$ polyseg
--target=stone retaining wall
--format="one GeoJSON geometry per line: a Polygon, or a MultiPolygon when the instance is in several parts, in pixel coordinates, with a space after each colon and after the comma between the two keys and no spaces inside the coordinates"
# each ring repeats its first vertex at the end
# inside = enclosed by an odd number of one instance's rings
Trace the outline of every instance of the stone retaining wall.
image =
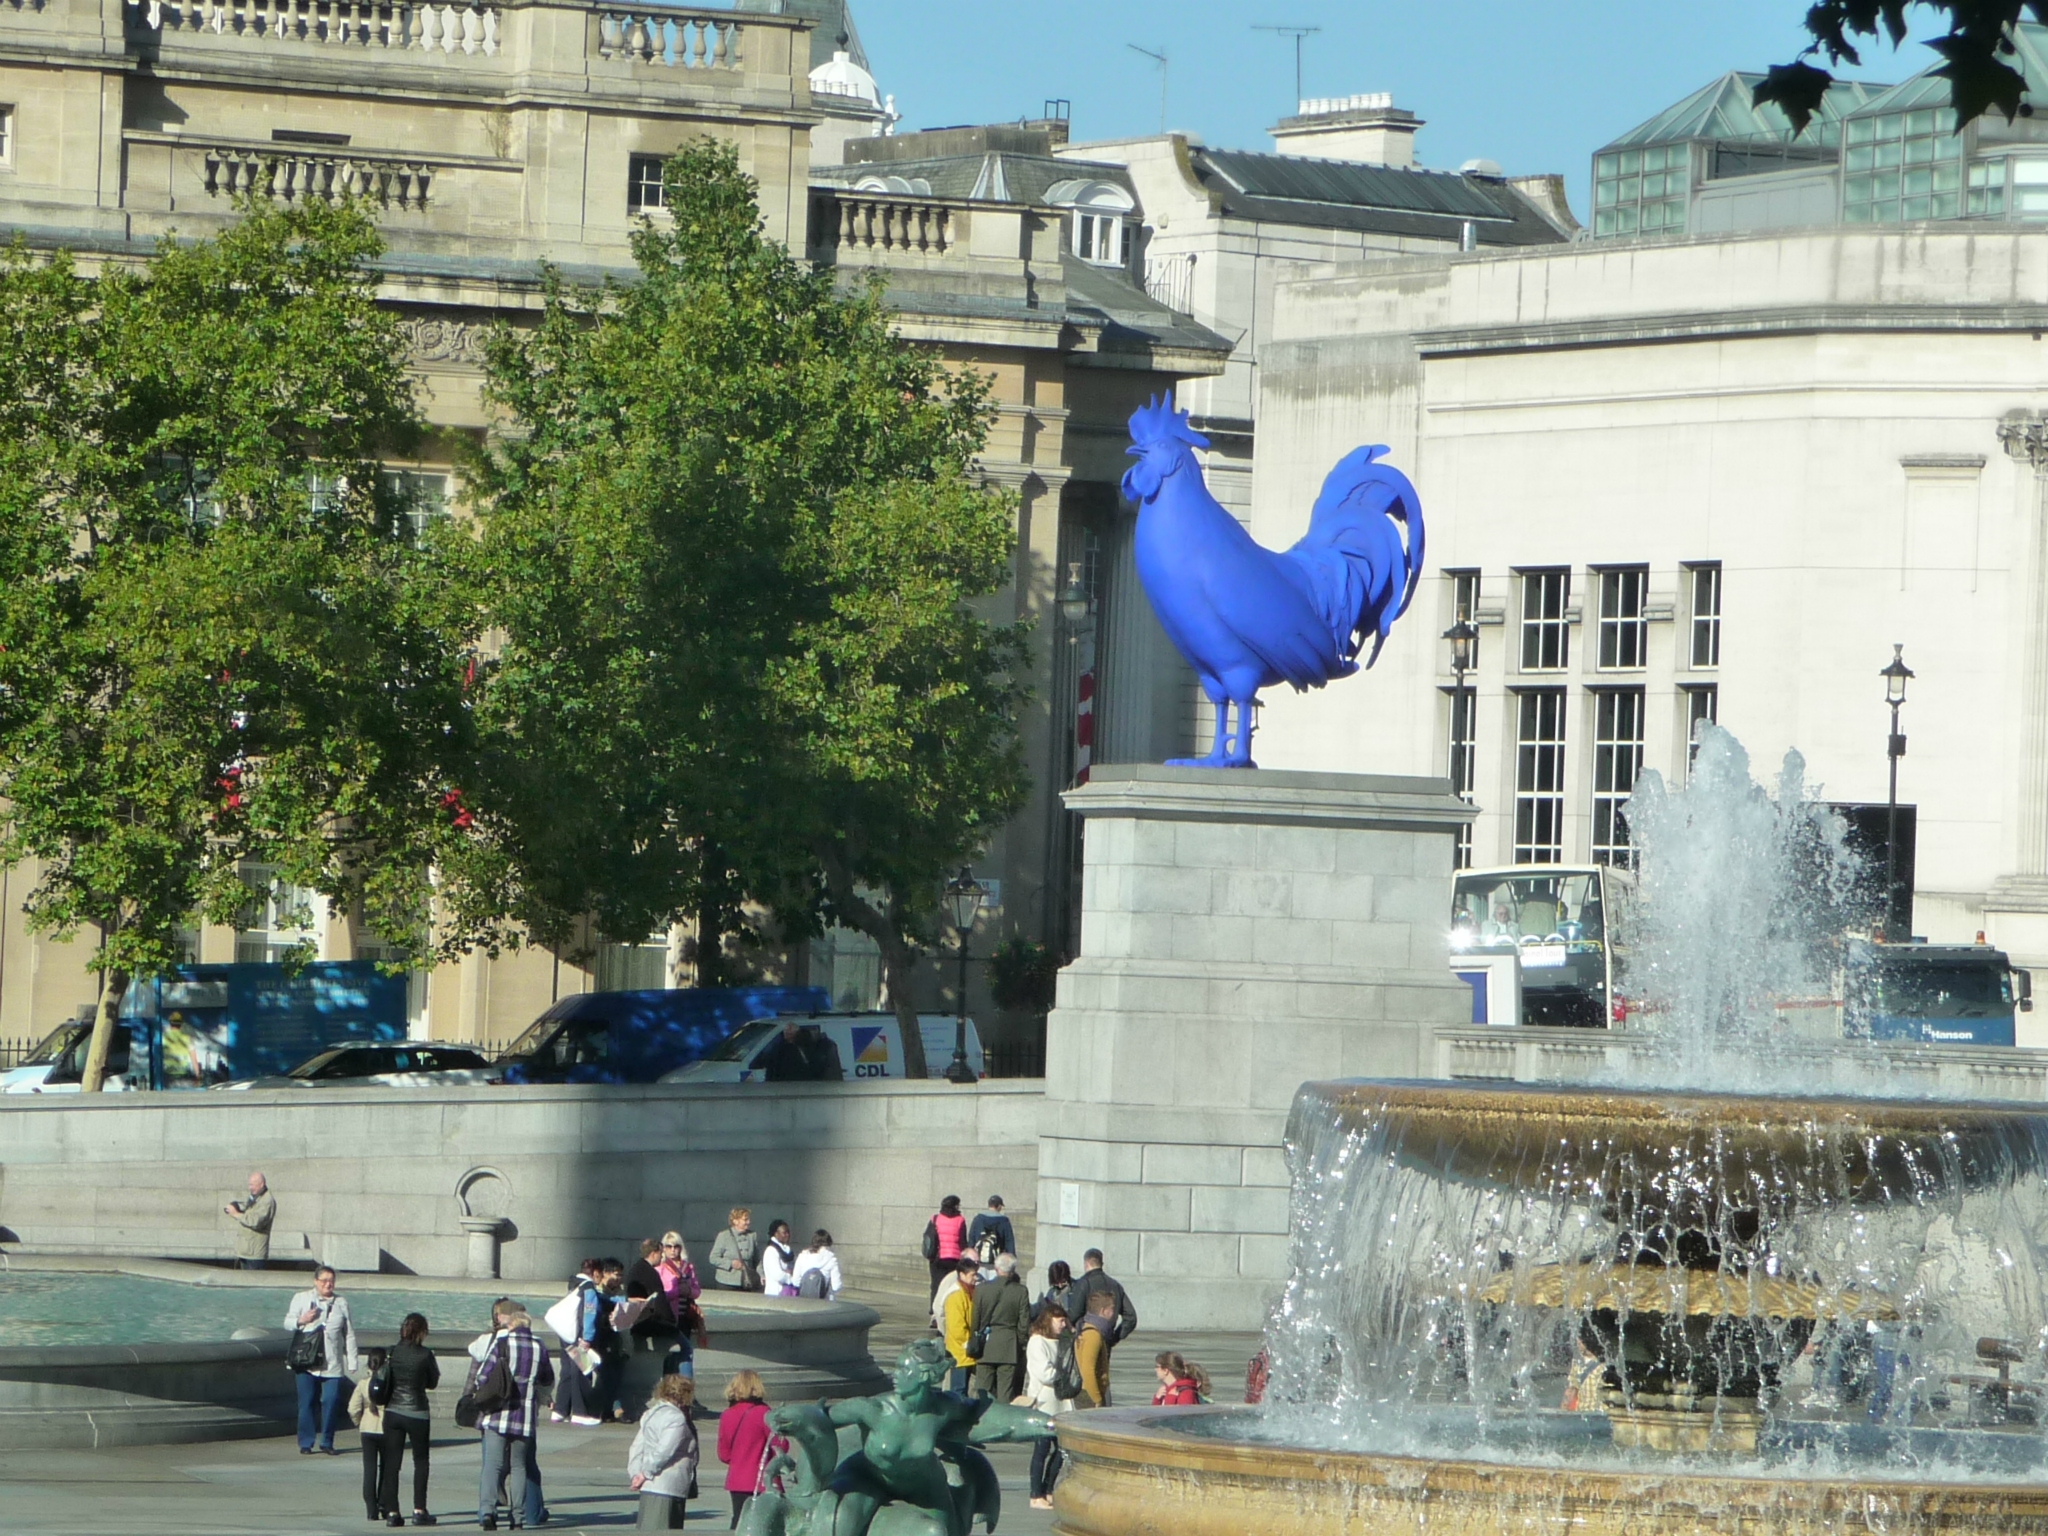
{"type": "Polygon", "coordinates": [[[470,1248],[456,1191],[468,1175],[471,1211],[507,1219],[500,1272],[509,1279],[558,1281],[592,1252],[634,1256],[639,1238],[677,1227],[707,1272],[709,1244],[735,1203],[752,1207],[758,1229],[779,1215],[805,1237],[818,1225],[830,1230],[848,1276],[918,1273],[922,1225],[942,1195],[957,1192],[971,1211],[994,1192],[1007,1198],[1028,1261],[1034,1228],[1042,1086],[1034,1080],[970,1086],[928,1083],[303,1090],[13,1099],[0,1106],[0,1240],[43,1251],[218,1258],[233,1253],[234,1225],[218,1210],[260,1167],[280,1202],[273,1256],[429,1275],[465,1274],[470,1248]]]}

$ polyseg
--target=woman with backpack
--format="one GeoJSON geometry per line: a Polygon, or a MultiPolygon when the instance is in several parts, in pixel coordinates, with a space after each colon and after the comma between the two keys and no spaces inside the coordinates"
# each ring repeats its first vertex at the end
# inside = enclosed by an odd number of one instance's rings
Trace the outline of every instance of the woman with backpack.
{"type": "MultiPolygon", "coordinates": [[[[1065,1312],[1057,1307],[1043,1308],[1031,1323],[1026,1350],[1024,1396],[1030,1407],[1053,1417],[1072,1410],[1083,1387],[1065,1312]]],[[[1046,1437],[1035,1442],[1030,1475],[1030,1503],[1033,1508],[1051,1509],[1050,1492],[1059,1472],[1060,1455],[1055,1437],[1046,1437]]]]}
{"type": "Polygon", "coordinates": [[[1153,1400],[1153,1406],[1193,1406],[1208,1400],[1210,1383],[1207,1375],[1199,1366],[1187,1361],[1177,1353],[1169,1351],[1156,1355],[1155,1373],[1161,1385],[1153,1400]]]}
{"type": "Polygon", "coordinates": [[[796,1257],[791,1273],[791,1281],[797,1296],[813,1299],[836,1299],[844,1285],[839,1262],[831,1247],[832,1236],[823,1228],[815,1230],[810,1246],[796,1257]]]}
{"type": "MultiPolygon", "coordinates": [[[[387,1363],[387,1351],[373,1346],[364,1352],[365,1376],[356,1385],[347,1408],[348,1415],[359,1431],[363,1467],[362,1492],[368,1520],[380,1521],[389,1511],[379,1503],[382,1459],[385,1445],[383,1401],[388,1392],[388,1383],[384,1375],[387,1363]]],[[[403,1525],[402,1519],[393,1515],[394,1522],[403,1525]]]]}
{"type": "Polygon", "coordinates": [[[601,1291],[602,1259],[586,1258],[563,1299],[548,1309],[544,1319],[562,1342],[561,1361],[550,1419],[555,1423],[566,1422],[592,1428],[602,1423],[601,1404],[597,1402],[597,1374],[610,1341],[609,1305],[601,1291]]]}
{"type": "Polygon", "coordinates": [[[1072,1275],[1070,1265],[1065,1260],[1055,1260],[1048,1263],[1046,1277],[1047,1283],[1045,1291],[1034,1305],[1032,1313],[1034,1319],[1049,1308],[1065,1313],[1069,1311],[1068,1303],[1072,1287],[1072,1275]]]}
{"type": "Polygon", "coordinates": [[[965,1247],[967,1222],[961,1211],[960,1196],[948,1195],[941,1201],[939,1211],[928,1220],[924,1236],[923,1251],[930,1273],[930,1290],[927,1302],[935,1301],[938,1289],[946,1275],[953,1272],[965,1247]]]}

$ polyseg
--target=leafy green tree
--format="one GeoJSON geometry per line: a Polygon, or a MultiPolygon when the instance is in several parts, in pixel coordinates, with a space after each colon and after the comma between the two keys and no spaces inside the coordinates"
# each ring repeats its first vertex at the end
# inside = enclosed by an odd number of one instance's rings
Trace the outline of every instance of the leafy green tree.
{"type": "Polygon", "coordinates": [[[241,872],[253,860],[328,896],[395,941],[420,943],[430,919],[429,865],[460,838],[439,766],[461,745],[461,658],[440,634],[431,570],[402,537],[404,506],[377,470],[379,455],[408,447],[420,428],[401,336],[372,293],[376,230],[354,207],[257,205],[215,240],[164,243],[144,271],[113,268],[89,280],[64,256],[37,258],[18,245],[0,258],[0,861],[39,865],[26,910],[35,930],[65,938],[96,928],[102,988],[84,1087],[99,1088],[117,1009],[129,981],[177,962],[179,930],[194,921],[229,922],[251,897],[241,872]]]}
{"type": "Polygon", "coordinates": [[[1949,80],[1959,127],[1995,108],[2008,119],[2032,113],[2031,105],[2023,101],[2025,77],[2008,61],[2015,52],[2009,31],[2025,18],[2048,23],[2048,0],[1911,0],[1848,0],[1818,0],[1806,10],[1805,25],[1815,40],[1796,61],[1772,67],[1755,93],[1758,100],[1778,103],[1801,132],[1818,110],[1834,75],[1806,60],[1824,54],[1830,64],[1858,66],[1863,59],[1856,39],[1885,37],[1894,48],[1907,38],[1909,8],[1931,13],[1947,22],[1947,31],[1927,42],[1945,61],[1933,72],[1949,80]]]}
{"type": "MultiPolygon", "coordinates": [[[[667,212],[634,235],[638,282],[590,292],[551,279],[542,320],[530,331],[500,330],[489,347],[490,396],[510,420],[477,475],[485,496],[470,572],[480,611],[501,641],[479,679],[478,866],[469,883],[481,908],[504,907],[537,938],[557,944],[587,912],[608,939],[635,940],[684,913],[731,913],[737,891],[773,908],[791,937],[838,916],[881,941],[899,1014],[914,1025],[909,983],[916,936],[949,862],[977,847],[1022,797],[1010,683],[1017,636],[966,606],[1003,583],[1012,534],[1004,499],[970,483],[988,419],[986,384],[893,337],[878,287],[847,294],[763,236],[753,191],[731,148],[706,142],[684,148],[666,168],[667,212]]],[[[700,956],[718,956],[718,934],[699,934],[700,956]]]]}

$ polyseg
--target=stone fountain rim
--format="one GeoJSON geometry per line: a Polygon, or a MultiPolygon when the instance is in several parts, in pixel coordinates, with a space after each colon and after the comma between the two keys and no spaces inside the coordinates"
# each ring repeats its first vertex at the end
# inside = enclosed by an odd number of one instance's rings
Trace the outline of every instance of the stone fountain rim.
{"type": "Polygon", "coordinates": [[[1872,1498],[1955,1516],[2006,1516],[2016,1512],[2048,1520],[2048,1484],[1882,1479],[1860,1482],[1703,1471],[1691,1467],[1633,1470],[1512,1464],[1471,1459],[1224,1440],[1188,1434],[1179,1427],[1206,1420],[1254,1417],[1257,1410],[1244,1406],[1207,1405],[1182,1408],[1109,1408],[1062,1415],[1056,1420],[1061,1450],[1073,1459],[1084,1486],[1091,1466],[1136,1466],[1152,1473],[1191,1473],[1245,1484],[1326,1485],[1341,1493],[1367,1486],[1427,1500],[1462,1495],[1497,1497],[1505,1491],[1548,1504],[1612,1506],[1627,1500],[1639,1504],[1648,1488],[1660,1501],[1767,1517],[1792,1505],[1805,1514],[1838,1510],[1863,1516],[1872,1498]]]}
{"type": "Polygon", "coordinates": [[[1552,1119],[1606,1120],[1622,1123],[1728,1127],[1766,1134],[1819,1120],[1831,1126],[1901,1131],[1945,1131],[1963,1124],[2028,1123],[2048,1120],[2048,1108],[2016,1102],[1981,1102],[1918,1098],[1889,1098],[1823,1093],[1777,1094],[1683,1088],[1650,1088],[1568,1083],[1522,1083],[1359,1078],[1310,1081],[1297,1090],[1297,1107],[1311,1099],[1339,1111],[1382,1105],[1471,1115],[1497,1111],[1533,1121],[1528,1106],[1540,1102],[1552,1119]]]}

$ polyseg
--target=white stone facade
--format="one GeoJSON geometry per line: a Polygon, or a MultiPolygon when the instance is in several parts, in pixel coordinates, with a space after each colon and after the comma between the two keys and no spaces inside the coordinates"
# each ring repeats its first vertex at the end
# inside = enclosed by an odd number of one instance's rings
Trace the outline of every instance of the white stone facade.
{"type": "Polygon", "coordinates": [[[1980,928],[2029,966],[2048,967],[2048,574],[2041,483],[2006,418],[2048,407],[2048,233],[1935,225],[1571,247],[1354,265],[1280,285],[1263,360],[1253,533],[1268,546],[1298,538],[1326,469],[1358,443],[1383,442],[1420,488],[1429,530],[1427,579],[1374,671],[1308,697],[1269,693],[1256,753],[1265,767],[1443,774],[1451,724],[1449,653],[1439,634],[1454,620],[1452,571],[1478,572],[1474,862],[1513,862],[1523,692],[1562,689],[1562,859],[1594,853],[1595,730],[1603,690],[1642,690],[1641,765],[1683,778],[1691,690],[1713,688],[1719,720],[1746,743],[1760,778],[1793,746],[1830,800],[1884,802],[1888,719],[1880,673],[1898,642],[1916,675],[1904,712],[1900,798],[1919,813],[1917,930],[1936,940],[1968,940],[1980,928]],[[1645,567],[1647,651],[1633,668],[1600,666],[1598,569],[1645,567]],[[1567,569],[1569,660],[1554,671],[1524,667],[1520,572],[1567,569]],[[1719,651],[1712,666],[1693,664],[1688,566],[1721,567],[1719,651]]]}

